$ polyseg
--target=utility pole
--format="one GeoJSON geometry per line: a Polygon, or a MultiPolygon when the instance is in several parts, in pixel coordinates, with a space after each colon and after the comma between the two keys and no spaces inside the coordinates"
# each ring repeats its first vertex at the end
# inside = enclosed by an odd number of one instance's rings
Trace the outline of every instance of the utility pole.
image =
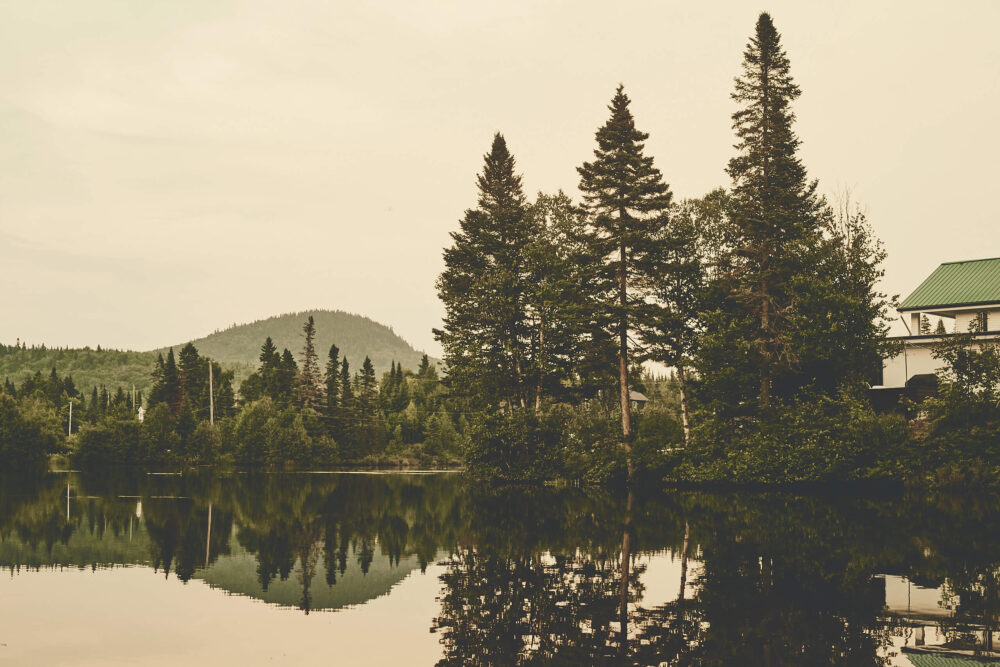
{"type": "Polygon", "coordinates": [[[213,364],[210,358],[209,361],[209,381],[210,415],[210,424],[214,426],[214,400],[213,377],[213,364]]]}
{"type": "Polygon", "coordinates": [[[68,424],[67,437],[70,437],[72,433],[72,418],[73,404],[71,399],[69,402],[69,409],[68,424]]]}

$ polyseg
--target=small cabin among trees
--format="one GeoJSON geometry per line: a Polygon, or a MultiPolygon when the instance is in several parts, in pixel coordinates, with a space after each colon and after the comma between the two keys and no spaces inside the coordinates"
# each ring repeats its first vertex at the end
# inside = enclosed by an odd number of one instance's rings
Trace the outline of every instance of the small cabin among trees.
{"type": "Polygon", "coordinates": [[[933,381],[934,376],[943,363],[933,356],[934,347],[947,338],[961,333],[970,334],[978,341],[993,341],[1000,338],[1000,258],[943,263],[911,293],[898,307],[898,311],[908,332],[899,338],[903,344],[898,354],[883,361],[882,382],[875,390],[914,390],[933,381]]]}

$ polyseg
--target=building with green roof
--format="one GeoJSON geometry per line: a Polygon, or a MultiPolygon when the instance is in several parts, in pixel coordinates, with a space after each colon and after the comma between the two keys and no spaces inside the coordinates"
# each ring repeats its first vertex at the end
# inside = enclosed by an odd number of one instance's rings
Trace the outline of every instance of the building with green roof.
{"type": "Polygon", "coordinates": [[[901,337],[903,348],[900,354],[884,360],[882,382],[876,389],[900,389],[910,387],[916,382],[933,377],[941,364],[932,354],[934,345],[944,337],[960,333],[971,332],[980,341],[995,341],[1000,335],[1000,257],[942,263],[897,307],[908,334],[901,337]]]}

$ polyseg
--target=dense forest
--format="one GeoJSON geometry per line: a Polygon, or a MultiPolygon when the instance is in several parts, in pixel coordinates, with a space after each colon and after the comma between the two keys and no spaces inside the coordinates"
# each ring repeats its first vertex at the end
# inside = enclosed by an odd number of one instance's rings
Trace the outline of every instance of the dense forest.
{"type": "Polygon", "coordinates": [[[40,468],[52,454],[67,454],[73,464],[87,469],[110,464],[168,466],[228,463],[272,467],[348,464],[395,464],[448,465],[458,463],[462,449],[461,434],[469,431],[467,420],[448,400],[434,364],[424,354],[414,372],[391,360],[388,370],[378,375],[369,356],[352,370],[351,361],[332,344],[321,361],[316,345],[317,328],[311,315],[301,325],[303,345],[297,356],[285,347],[280,353],[269,336],[258,349],[259,366],[243,382],[237,398],[233,372],[200,352],[192,343],[156,356],[147,392],[93,387],[89,395],[78,389],[72,376],[60,376],[54,367],[48,375],[36,373],[17,385],[8,379],[0,389],[0,468],[40,468]]]}

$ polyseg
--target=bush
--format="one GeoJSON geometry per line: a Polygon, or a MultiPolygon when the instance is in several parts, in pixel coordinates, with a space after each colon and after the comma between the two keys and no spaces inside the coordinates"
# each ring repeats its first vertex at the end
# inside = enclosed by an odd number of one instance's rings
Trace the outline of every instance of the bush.
{"type": "Polygon", "coordinates": [[[177,432],[177,422],[167,404],[163,403],[157,403],[149,410],[142,422],[140,440],[142,452],[142,462],[149,463],[166,463],[178,461],[182,453],[181,439],[177,432]]]}
{"type": "Polygon", "coordinates": [[[232,441],[223,443],[224,449],[233,452],[237,463],[250,466],[269,465],[307,465],[316,452],[325,457],[324,463],[336,462],[336,444],[326,436],[314,438],[310,434],[310,428],[315,431],[319,428],[311,422],[311,418],[291,407],[280,408],[267,397],[247,406],[242,410],[232,426],[223,430],[232,441]]]}
{"type": "Polygon", "coordinates": [[[123,420],[109,418],[95,425],[84,425],[75,437],[75,448],[70,456],[73,464],[81,468],[91,468],[102,465],[115,464],[137,464],[145,462],[141,447],[141,424],[133,419],[123,420]]]}
{"type": "Polygon", "coordinates": [[[681,481],[708,482],[769,483],[903,479],[910,473],[913,456],[908,430],[902,418],[896,415],[876,415],[864,399],[848,391],[834,397],[818,394],[805,395],[776,408],[769,419],[722,424],[709,418],[695,429],[690,448],[682,453],[678,465],[671,478],[681,481]]]}
{"type": "Polygon", "coordinates": [[[562,437],[557,421],[550,419],[540,420],[537,416],[519,410],[512,413],[494,412],[471,423],[471,437],[466,452],[467,471],[474,477],[507,482],[540,481],[553,478],[558,470],[556,451],[562,437]]]}
{"type": "Polygon", "coordinates": [[[26,469],[43,467],[49,453],[57,451],[62,435],[57,417],[52,409],[45,410],[28,399],[28,405],[24,405],[25,401],[20,403],[8,394],[0,391],[0,469],[26,469]]]}

